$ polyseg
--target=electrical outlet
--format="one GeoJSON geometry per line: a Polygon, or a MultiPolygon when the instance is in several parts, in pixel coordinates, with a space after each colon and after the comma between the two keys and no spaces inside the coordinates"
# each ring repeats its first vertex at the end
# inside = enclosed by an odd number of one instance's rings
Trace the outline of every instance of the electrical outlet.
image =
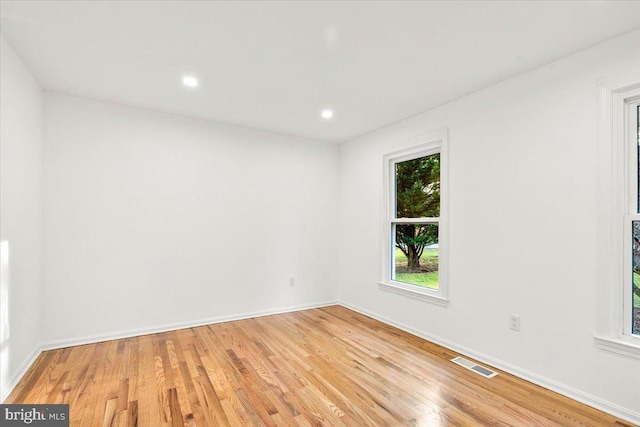
{"type": "Polygon", "coordinates": [[[519,315],[511,314],[510,317],[510,329],[512,329],[518,331],[520,330],[521,323],[521,319],[519,315]]]}
{"type": "Polygon", "coordinates": [[[293,277],[292,276],[289,280],[289,286],[295,286],[296,284],[296,279],[293,277]]]}

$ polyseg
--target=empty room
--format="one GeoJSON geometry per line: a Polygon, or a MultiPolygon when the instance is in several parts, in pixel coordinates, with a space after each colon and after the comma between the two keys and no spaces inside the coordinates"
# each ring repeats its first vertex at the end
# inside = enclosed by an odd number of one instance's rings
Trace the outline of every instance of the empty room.
{"type": "Polygon", "coordinates": [[[640,1],[0,1],[0,426],[614,426],[640,426],[640,1]]]}

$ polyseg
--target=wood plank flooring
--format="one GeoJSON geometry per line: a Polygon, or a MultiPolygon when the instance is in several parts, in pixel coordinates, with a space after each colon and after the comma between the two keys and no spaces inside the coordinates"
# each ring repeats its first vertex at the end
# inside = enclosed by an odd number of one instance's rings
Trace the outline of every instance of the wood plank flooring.
{"type": "Polygon", "coordinates": [[[449,361],[456,353],[340,306],[323,308],[192,328],[43,352],[5,403],[69,403],[71,426],[359,426],[629,426],[621,420],[502,372],[492,379],[486,379],[449,361]]]}

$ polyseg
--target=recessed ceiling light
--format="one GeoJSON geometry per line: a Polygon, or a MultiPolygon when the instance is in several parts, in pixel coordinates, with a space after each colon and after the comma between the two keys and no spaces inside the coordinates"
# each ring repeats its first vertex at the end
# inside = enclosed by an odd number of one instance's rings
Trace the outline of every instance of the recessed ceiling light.
{"type": "Polygon", "coordinates": [[[191,76],[185,76],[182,81],[183,81],[183,84],[188,87],[195,87],[198,85],[198,81],[195,77],[191,76]]]}
{"type": "Polygon", "coordinates": [[[333,111],[329,109],[326,109],[321,112],[321,114],[322,118],[327,119],[332,119],[334,114],[333,111]]]}

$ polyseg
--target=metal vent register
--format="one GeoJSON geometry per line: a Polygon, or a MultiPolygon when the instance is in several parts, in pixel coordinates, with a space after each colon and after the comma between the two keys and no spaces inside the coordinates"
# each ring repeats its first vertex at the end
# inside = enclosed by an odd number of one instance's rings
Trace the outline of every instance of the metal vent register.
{"type": "Polygon", "coordinates": [[[451,359],[452,362],[457,364],[468,369],[477,373],[487,378],[491,378],[499,374],[498,373],[464,358],[460,357],[455,358],[451,359]]]}

